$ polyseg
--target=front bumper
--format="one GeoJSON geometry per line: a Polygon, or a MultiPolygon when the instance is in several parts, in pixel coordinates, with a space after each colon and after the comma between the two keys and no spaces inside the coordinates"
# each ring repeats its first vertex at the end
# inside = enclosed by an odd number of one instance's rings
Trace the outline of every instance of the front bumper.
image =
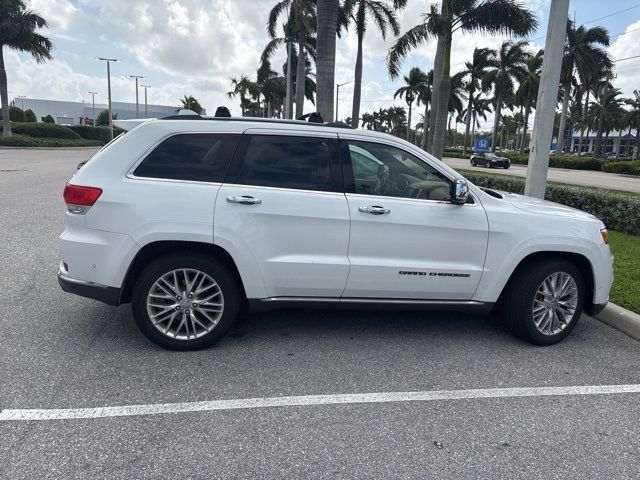
{"type": "Polygon", "coordinates": [[[63,291],[77,295],[97,300],[106,304],[114,306],[119,305],[120,295],[120,289],[115,287],[111,287],[95,283],[74,279],[65,275],[62,271],[58,271],[58,281],[63,291]]]}

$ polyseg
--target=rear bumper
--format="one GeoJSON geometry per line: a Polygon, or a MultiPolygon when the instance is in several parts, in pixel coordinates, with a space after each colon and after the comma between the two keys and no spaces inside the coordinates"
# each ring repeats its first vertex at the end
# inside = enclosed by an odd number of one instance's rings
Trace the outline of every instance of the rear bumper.
{"type": "Polygon", "coordinates": [[[90,282],[74,279],[65,275],[60,271],[58,274],[58,281],[63,291],[77,295],[93,299],[114,306],[119,305],[120,293],[120,289],[115,287],[111,287],[90,282]]]}

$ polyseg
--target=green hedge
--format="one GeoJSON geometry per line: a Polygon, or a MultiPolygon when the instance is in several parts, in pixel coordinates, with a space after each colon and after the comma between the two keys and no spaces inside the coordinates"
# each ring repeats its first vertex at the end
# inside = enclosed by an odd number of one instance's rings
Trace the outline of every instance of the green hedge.
{"type": "MultiPolygon", "coordinates": [[[[576,157],[567,155],[557,156],[554,155],[549,157],[549,167],[555,168],[601,171],[605,165],[611,163],[609,160],[592,157],[576,157]]],[[[498,155],[508,158],[513,164],[528,165],[528,155],[522,155],[517,153],[503,152],[499,152],[498,155]]],[[[460,152],[445,152],[445,157],[466,159],[470,159],[471,154],[464,155],[460,152]]]]}
{"type": "Polygon", "coordinates": [[[79,135],[66,126],[44,123],[17,123],[17,122],[11,125],[12,131],[14,133],[39,138],[64,139],[76,140],[81,138],[79,135]]]}
{"type": "Polygon", "coordinates": [[[18,134],[13,134],[12,137],[6,138],[0,136],[0,146],[13,147],[24,147],[28,148],[41,147],[84,147],[103,146],[102,142],[93,140],[87,140],[78,138],[74,139],[46,138],[39,138],[18,134]]]}
{"type": "MultiPolygon", "coordinates": [[[[614,230],[636,236],[640,236],[640,196],[628,195],[593,188],[558,185],[547,185],[545,199],[585,211],[601,219],[610,230],[614,230]]],[[[473,183],[479,186],[516,193],[522,194],[524,190],[525,180],[521,178],[482,174],[465,172],[465,177],[473,183]]]]}
{"type": "MultiPolygon", "coordinates": [[[[108,128],[104,128],[89,126],[75,125],[68,128],[75,132],[82,138],[92,140],[98,140],[105,144],[110,141],[110,132],[108,128]]],[[[120,135],[124,130],[114,127],[114,137],[120,135]]]]}
{"type": "Polygon", "coordinates": [[[619,161],[611,162],[603,166],[602,170],[606,172],[612,173],[616,173],[634,175],[640,175],[640,159],[635,161],[619,161]]]}

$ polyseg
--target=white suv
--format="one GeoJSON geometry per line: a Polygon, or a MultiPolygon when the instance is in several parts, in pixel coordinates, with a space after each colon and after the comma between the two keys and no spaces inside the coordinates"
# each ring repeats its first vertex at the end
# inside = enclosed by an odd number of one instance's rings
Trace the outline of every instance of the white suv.
{"type": "Polygon", "coordinates": [[[587,213],[541,200],[476,187],[442,163],[408,142],[380,133],[305,122],[239,118],[203,118],[196,115],[144,121],[101,150],[75,174],[65,188],[66,227],[60,238],[62,260],[58,277],[63,290],[115,305],[131,302],[136,323],[150,340],[166,348],[186,350],[207,347],[227,333],[245,304],[252,309],[285,306],[349,306],[463,310],[487,313],[497,306],[512,331],[532,343],[548,345],[559,341],[569,334],[583,312],[597,313],[605,306],[612,281],[612,261],[604,223],[587,213]]]}

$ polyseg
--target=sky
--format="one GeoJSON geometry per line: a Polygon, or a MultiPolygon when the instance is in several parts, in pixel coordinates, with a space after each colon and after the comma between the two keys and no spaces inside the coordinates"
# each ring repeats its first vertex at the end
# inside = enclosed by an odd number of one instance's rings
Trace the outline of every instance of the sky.
{"type": "MultiPolygon", "coordinates": [[[[30,56],[10,51],[4,51],[11,99],[23,95],[33,98],[91,102],[89,91],[97,91],[96,103],[107,103],[106,65],[95,57],[117,58],[121,61],[112,65],[112,95],[114,101],[135,102],[135,83],[127,75],[144,75],[140,83],[149,85],[149,103],[176,105],[185,94],[194,95],[210,113],[219,105],[227,105],[236,116],[240,114],[239,101],[226,96],[231,87],[230,79],[244,74],[254,78],[260,55],[267,42],[266,19],[276,0],[110,0],[103,2],[92,0],[29,0],[30,7],[47,19],[50,27],[43,32],[54,41],[53,61],[38,65],[30,56]]],[[[571,0],[570,15],[578,24],[599,25],[607,28],[613,37],[609,52],[614,60],[638,55],[640,40],[640,2],[631,0],[571,0]]],[[[387,74],[385,56],[394,38],[383,39],[372,24],[365,38],[361,113],[395,105],[405,106],[403,99],[393,99],[394,92],[402,83],[402,78],[391,80],[387,74]]],[[[505,38],[456,33],[453,39],[452,73],[459,71],[470,58],[475,47],[497,48],[505,38]]],[[[355,33],[351,30],[337,40],[336,82],[352,82],[357,43],[355,33]]],[[[615,85],[628,97],[640,86],[640,57],[617,62],[615,85]]],[[[537,15],[539,30],[529,37],[534,49],[543,48],[551,0],[520,0],[537,15]]],[[[403,63],[404,74],[416,65],[426,71],[433,67],[436,41],[430,41],[415,50],[403,63]]],[[[432,2],[425,0],[409,0],[407,8],[398,15],[402,33],[419,23],[432,2]]],[[[351,83],[340,88],[339,119],[351,115],[353,87],[351,83]]],[[[273,58],[274,69],[286,62],[284,49],[273,58]]],[[[304,111],[311,111],[314,106],[307,104],[304,111]]],[[[412,124],[421,119],[417,113],[412,124]]]]}

